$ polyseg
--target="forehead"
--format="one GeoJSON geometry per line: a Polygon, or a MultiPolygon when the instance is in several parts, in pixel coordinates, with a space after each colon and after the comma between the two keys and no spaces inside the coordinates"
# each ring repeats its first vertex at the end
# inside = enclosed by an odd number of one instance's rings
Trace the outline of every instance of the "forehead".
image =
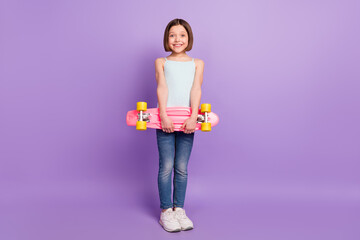
{"type": "Polygon", "coordinates": [[[177,26],[172,26],[169,31],[169,33],[186,33],[186,29],[181,25],[175,25],[177,26]]]}

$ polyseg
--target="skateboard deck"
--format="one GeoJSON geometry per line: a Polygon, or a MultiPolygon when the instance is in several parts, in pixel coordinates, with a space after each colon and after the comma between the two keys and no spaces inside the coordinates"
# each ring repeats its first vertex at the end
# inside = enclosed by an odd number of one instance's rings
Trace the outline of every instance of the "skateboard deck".
{"type": "MultiPolygon", "coordinates": [[[[167,114],[173,122],[174,126],[174,131],[183,131],[183,129],[180,129],[183,124],[191,115],[191,107],[167,107],[166,110],[167,114]]],[[[161,126],[161,122],[159,112],[159,108],[150,108],[143,112],[143,121],[147,122],[146,124],[148,128],[162,129],[161,126]]],[[[131,110],[133,111],[128,111],[126,118],[127,124],[129,126],[135,126],[139,118],[139,111],[135,110],[131,110]]],[[[219,120],[218,115],[212,112],[208,112],[208,122],[210,122],[212,127],[218,124],[219,120]]],[[[195,130],[201,130],[201,123],[205,121],[205,116],[199,108],[197,122],[195,130]]]]}

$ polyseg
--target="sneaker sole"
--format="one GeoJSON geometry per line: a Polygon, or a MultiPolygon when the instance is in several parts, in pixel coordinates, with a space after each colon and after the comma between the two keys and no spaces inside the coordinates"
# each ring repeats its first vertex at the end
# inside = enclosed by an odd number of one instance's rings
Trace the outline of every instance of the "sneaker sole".
{"type": "Polygon", "coordinates": [[[194,229],[192,228],[194,227],[189,227],[187,228],[182,228],[182,231],[186,231],[194,229]]]}
{"type": "Polygon", "coordinates": [[[173,230],[167,229],[163,224],[161,220],[159,220],[160,225],[164,228],[163,229],[167,231],[168,232],[180,232],[181,230],[181,228],[173,230]]]}

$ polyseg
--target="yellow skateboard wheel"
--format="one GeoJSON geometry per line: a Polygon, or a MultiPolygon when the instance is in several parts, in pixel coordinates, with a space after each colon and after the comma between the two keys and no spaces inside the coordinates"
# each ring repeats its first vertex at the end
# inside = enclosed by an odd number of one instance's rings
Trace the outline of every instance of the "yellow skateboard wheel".
{"type": "Polygon", "coordinates": [[[207,122],[209,123],[201,123],[201,131],[207,132],[211,131],[211,123],[207,122]]]}
{"type": "Polygon", "coordinates": [[[201,111],[202,113],[207,112],[211,112],[211,104],[209,104],[203,103],[205,104],[201,104],[201,111]]]}
{"type": "Polygon", "coordinates": [[[147,121],[137,121],[136,124],[136,130],[138,130],[143,131],[147,129],[146,122],[147,121]]]}
{"type": "Polygon", "coordinates": [[[137,111],[146,111],[147,109],[147,103],[145,102],[137,102],[137,111]]]}

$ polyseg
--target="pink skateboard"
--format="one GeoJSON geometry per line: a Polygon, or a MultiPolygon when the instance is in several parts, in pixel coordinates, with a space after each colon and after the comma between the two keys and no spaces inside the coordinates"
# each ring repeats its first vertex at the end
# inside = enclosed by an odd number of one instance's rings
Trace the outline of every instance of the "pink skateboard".
{"type": "MultiPolygon", "coordinates": [[[[161,122],[159,114],[159,108],[153,108],[147,109],[147,105],[146,102],[137,102],[137,110],[128,111],[126,118],[127,125],[132,126],[136,126],[136,130],[146,130],[147,127],[157,129],[161,129],[161,122]]],[[[200,109],[199,109],[196,127],[195,130],[210,131],[212,127],[218,124],[219,118],[217,114],[211,112],[211,104],[202,104],[200,109]]],[[[175,131],[183,131],[183,129],[179,130],[187,118],[188,119],[191,115],[191,107],[168,107],[166,111],[168,116],[170,117],[173,122],[175,131]]]]}

